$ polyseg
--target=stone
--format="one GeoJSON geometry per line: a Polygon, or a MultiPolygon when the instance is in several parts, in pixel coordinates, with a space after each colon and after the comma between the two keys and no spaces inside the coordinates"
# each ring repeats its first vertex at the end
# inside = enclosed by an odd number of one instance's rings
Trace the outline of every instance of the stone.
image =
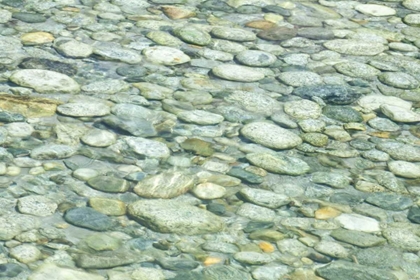
{"type": "Polygon", "coordinates": [[[54,36],[51,34],[47,32],[29,32],[31,33],[26,33],[24,34],[20,37],[22,44],[31,46],[32,45],[41,45],[50,43],[54,41],[54,36]]]}
{"type": "Polygon", "coordinates": [[[214,67],[211,72],[216,76],[220,78],[233,81],[244,82],[255,82],[260,80],[264,78],[265,76],[263,72],[257,70],[250,67],[238,65],[230,64],[225,64],[214,67]]]}
{"type": "Polygon", "coordinates": [[[408,14],[403,18],[403,22],[410,26],[417,27],[419,27],[420,25],[420,14],[408,14]]]}
{"type": "Polygon", "coordinates": [[[238,194],[245,200],[260,206],[266,207],[270,208],[275,209],[288,204],[291,200],[286,196],[281,194],[277,194],[273,192],[265,190],[249,188],[243,188],[238,194]]]}
{"type": "Polygon", "coordinates": [[[388,167],[391,172],[396,175],[401,177],[414,179],[416,178],[420,178],[420,165],[415,164],[410,162],[402,161],[392,161],[388,163],[388,167]]]}
{"type": "Polygon", "coordinates": [[[14,258],[20,262],[25,264],[33,262],[39,260],[41,257],[41,252],[36,246],[29,244],[23,244],[18,246],[17,246],[10,249],[10,256],[14,258]]]}
{"type": "Polygon", "coordinates": [[[279,149],[289,149],[294,147],[302,143],[301,138],[295,134],[274,124],[263,122],[254,122],[245,125],[241,130],[241,134],[246,138],[254,142],[270,148],[279,149]]]}
{"type": "Polygon", "coordinates": [[[123,179],[111,176],[97,176],[87,180],[87,184],[91,187],[97,190],[105,192],[114,193],[122,193],[126,192],[129,188],[130,186],[128,181],[123,179]]]}
{"type": "Polygon", "coordinates": [[[66,268],[60,267],[53,263],[44,263],[35,270],[28,278],[28,280],[36,280],[55,279],[53,278],[59,279],[76,280],[80,279],[91,280],[105,280],[105,278],[99,275],[89,273],[71,268],[66,268]]]}
{"type": "Polygon", "coordinates": [[[314,85],[312,86],[308,86],[298,87],[294,89],[293,93],[303,98],[308,99],[312,99],[312,97],[318,97],[325,101],[325,102],[329,104],[340,105],[350,104],[357,100],[361,95],[357,93],[351,88],[347,86],[339,85],[314,85]]]}
{"type": "Polygon", "coordinates": [[[213,183],[207,182],[199,184],[192,189],[192,193],[196,196],[201,199],[211,200],[212,199],[222,198],[226,193],[226,189],[222,186],[213,183]]]}
{"type": "Polygon", "coordinates": [[[160,86],[152,83],[148,83],[144,82],[142,83],[133,83],[132,85],[140,90],[141,95],[148,99],[160,100],[165,99],[170,97],[173,92],[173,90],[166,87],[160,86]]]}
{"type": "Polygon", "coordinates": [[[236,105],[238,105],[247,111],[260,114],[266,116],[270,116],[276,111],[281,109],[281,106],[279,102],[269,96],[265,94],[253,92],[243,91],[235,91],[225,98],[225,100],[236,105]]]}
{"type": "Polygon", "coordinates": [[[420,224],[420,208],[418,207],[413,207],[415,206],[411,207],[409,211],[408,212],[407,218],[412,222],[415,223],[420,224]]]}
{"type": "MultiPolygon", "coordinates": [[[[52,99],[35,97],[23,96],[17,96],[5,94],[0,94],[0,108],[6,111],[11,112],[22,114],[20,120],[16,114],[16,117],[9,116],[12,118],[11,121],[24,121],[23,116],[28,117],[46,117],[54,115],[56,111],[57,106],[61,104],[62,102],[52,99]]],[[[6,122],[6,119],[0,117],[1,122],[6,122]]],[[[6,114],[6,112],[0,112],[0,114],[6,114]]]]}
{"type": "Polygon", "coordinates": [[[234,28],[218,26],[219,27],[216,27],[212,28],[211,33],[215,37],[227,40],[243,42],[248,41],[253,41],[256,39],[256,35],[252,32],[247,30],[238,28],[234,28]]]}
{"type": "Polygon", "coordinates": [[[58,52],[67,57],[74,58],[85,58],[90,56],[93,52],[93,48],[91,45],[69,38],[57,38],[54,42],[54,47],[58,52]]]}
{"type": "Polygon", "coordinates": [[[331,236],[337,240],[361,247],[363,248],[376,246],[384,244],[386,241],[384,238],[380,237],[374,235],[359,231],[351,230],[339,229],[332,231],[331,236]]]}
{"type": "Polygon", "coordinates": [[[313,146],[318,147],[322,147],[327,145],[329,141],[329,139],[327,135],[319,133],[303,133],[305,134],[301,134],[300,136],[304,142],[308,143],[313,146]]]}
{"type": "Polygon", "coordinates": [[[380,231],[379,223],[377,220],[357,214],[348,214],[344,213],[334,219],[340,224],[340,225],[346,229],[351,230],[366,232],[376,232],[380,231]]]}
{"type": "Polygon", "coordinates": [[[141,200],[128,205],[128,211],[129,215],[141,223],[151,228],[152,230],[164,233],[170,233],[191,235],[211,233],[220,231],[224,223],[219,217],[207,211],[181,202],[170,200],[141,200]]]}
{"type": "Polygon", "coordinates": [[[46,17],[40,14],[33,13],[19,12],[14,12],[11,16],[13,17],[11,18],[17,19],[24,22],[31,23],[41,23],[46,21],[47,19],[46,17]]]}
{"type": "Polygon", "coordinates": [[[202,46],[208,45],[211,41],[211,36],[206,32],[197,28],[190,26],[185,26],[183,27],[174,31],[175,35],[179,37],[184,42],[202,46]]]}
{"type": "Polygon", "coordinates": [[[65,145],[55,144],[46,144],[48,145],[41,146],[36,148],[32,150],[30,154],[31,158],[40,160],[53,159],[60,159],[67,158],[73,156],[76,152],[77,150],[73,147],[65,145]]]}
{"type": "Polygon", "coordinates": [[[402,108],[398,106],[388,105],[382,105],[380,108],[383,114],[390,118],[393,121],[399,122],[410,123],[419,122],[420,120],[420,114],[407,109],[402,108]]]}
{"type": "Polygon", "coordinates": [[[116,199],[112,199],[99,197],[93,197],[89,199],[89,206],[93,208],[95,210],[106,215],[113,216],[121,216],[126,214],[126,204],[122,201],[116,199]]]}
{"type": "Polygon", "coordinates": [[[303,100],[291,101],[285,103],[284,106],[284,112],[286,113],[292,117],[298,119],[316,119],[320,117],[322,112],[322,110],[320,106],[316,103],[315,102],[304,99],[303,100]]]}
{"type": "Polygon", "coordinates": [[[404,0],[402,3],[403,6],[409,9],[417,11],[420,11],[420,1],[418,0],[404,0]]]}
{"type": "Polygon", "coordinates": [[[328,256],[330,256],[334,258],[338,258],[340,259],[347,258],[348,254],[349,254],[348,250],[338,243],[333,241],[321,241],[315,245],[314,249],[319,252],[328,256]]]}
{"type": "Polygon", "coordinates": [[[391,132],[399,131],[400,129],[400,127],[395,123],[390,120],[389,119],[376,117],[368,121],[368,124],[373,128],[377,130],[391,132]]]}
{"type": "Polygon", "coordinates": [[[76,103],[69,103],[57,106],[57,111],[62,114],[67,116],[78,117],[93,117],[104,116],[110,114],[110,108],[104,104],[100,103],[96,103],[96,104],[78,102],[76,103]]]}
{"type": "Polygon", "coordinates": [[[194,185],[194,178],[190,176],[182,174],[181,172],[166,172],[148,177],[137,183],[133,190],[138,195],[142,197],[151,198],[167,198],[165,199],[176,197],[189,191],[194,185]]]}
{"type": "MultiPolygon", "coordinates": [[[[83,92],[85,92],[89,94],[113,94],[117,93],[121,91],[126,91],[130,88],[129,84],[121,80],[113,79],[107,79],[105,80],[95,81],[85,85],[81,88],[83,92]]],[[[104,106],[104,103],[100,105],[104,106]]]]}
{"type": "Polygon", "coordinates": [[[163,6],[162,9],[165,15],[171,19],[177,20],[178,19],[183,19],[187,18],[194,17],[196,14],[193,8],[188,7],[168,6],[163,6]]]}
{"type": "Polygon", "coordinates": [[[241,52],[236,55],[235,58],[242,64],[253,67],[263,67],[268,66],[274,63],[277,59],[274,55],[267,52],[256,50],[247,50],[242,52],[241,52]]]}
{"type": "Polygon", "coordinates": [[[22,70],[17,70],[11,75],[9,79],[13,82],[21,86],[26,87],[32,88],[40,93],[55,93],[59,92],[72,94],[73,93],[77,93],[80,91],[80,87],[78,83],[71,78],[66,75],[56,72],[47,70],[31,69],[26,69],[22,70]]]}
{"type": "Polygon", "coordinates": [[[96,129],[93,129],[89,130],[82,136],[80,140],[84,143],[90,146],[97,147],[107,147],[115,143],[117,138],[116,134],[113,133],[106,130],[96,129]]]}
{"type": "Polygon", "coordinates": [[[374,42],[368,42],[360,41],[345,39],[334,39],[336,40],[331,40],[323,44],[327,49],[335,51],[339,53],[350,55],[372,56],[377,55],[381,53],[387,49],[383,44],[374,42]]]}
{"type": "Polygon", "coordinates": [[[188,151],[191,151],[198,155],[206,156],[210,156],[215,152],[213,148],[211,147],[212,145],[211,143],[197,138],[191,138],[187,139],[179,145],[183,148],[188,151]]]}
{"type": "Polygon", "coordinates": [[[303,71],[291,71],[289,72],[283,72],[277,77],[279,80],[287,85],[295,87],[310,86],[317,85],[322,83],[322,77],[317,74],[313,72],[303,71]]]}
{"type": "Polygon", "coordinates": [[[281,174],[291,175],[295,176],[304,174],[309,172],[310,168],[308,164],[304,161],[298,158],[276,154],[276,155],[265,153],[249,153],[246,157],[251,163],[266,170],[270,172],[281,174]]]}
{"type": "Polygon", "coordinates": [[[401,195],[392,193],[372,193],[366,198],[366,202],[370,203],[383,209],[394,211],[401,211],[406,209],[412,206],[414,204],[413,203],[412,199],[408,196],[401,195]]]}
{"type": "Polygon", "coordinates": [[[383,83],[390,86],[403,89],[414,89],[419,87],[419,82],[412,76],[406,73],[402,72],[387,72],[378,76],[379,80],[383,83]]]}
{"type": "Polygon", "coordinates": [[[337,279],[348,280],[359,280],[372,279],[395,280],[399,279],[390,271],[388,270],[379,269],[361,265],[345,261],[335,261],[328,265],[316,269],[317,274],[323,278],[329,280],[337,279]]]}
{"type": "Polygon", "coordinates": [[[15,122],[7,125],[7,132],[8,136],[12,137],[16,137],[25,138],[29,137],[34,131],[33,127],[29,124],[22,122],[15,122]]]}
{"type": "Polygon", "coordinates": [[[267,254],[255,252],[238,252],[233,255],[234,259],[239,262],[244,264],[251,265],[259,265],[266,264],[272,261],[272,258],[267,254]]]}
{"type": "Polygon", "coordinates": [[[184,111],[177,114],[177,117],[183,121],[190,123],[192,123],[202,125],[213,125],[221,123],[224,119],[221,115],[205,111],[206,110],[193,110],[189,111],[184,111]]]}
{"type": "Polygon", "coordinates": [[[263,182],[264,180],[263,176],[267,175],[265,174],[258,174],[248,168],[244,169],[239,167],[233,167],[229,170],[227,174],[238,178],[252,184],[259,184],[263,182]]]}
{"type": "Polygon", "coordinates": [[[382,72],[373,67],[366,64],[353,61],[345,61],[347,62],[343,62],[335,64],[334,67],[338,72],[350,77],[370,79],[375,77],[381,73],[382,72]]]}
{"type": "MultiPolygon", "coordinates": [[[[146,34],[146,37],[156,43],[163,46],[173,47],[177,47],[181,45],[182,45],[183,42],[179,39],[166,32],[162,31],[150,31],[150,32],[146,34]]],[[[189,38],[188,36],[187,39],[189,38]]]]}
{"type": "Polygon", "coordinates": [[[136,154],[141,155],[152,158],[166,158],[170,156],[170,151],[168,147],[164,143],[139,137],[127,137],[126,136],[125,141],[129,146],[136,154]]]}
{"type": "Polygon", "coordinates": [[[364,14],[377,17],[387,16],[391,16],[396,14],[396,10],[389,7],[383,5],[371,4],[360,4],[355,7],[356,10],[364,14]]]}
{"type": "Polygon", "coordinates": [[[136,64],[141,63],[142,59],[141,55],[134,51],[126,48],[122,48],[120,44],[115,43],[111,42],[101,42],[93,45],[93,53],[104,60],[118,61],[130,64],[136,64]]]}
{"type": "Polygon", "coordinates": [[[74,259],[77,266],[82,268],[89,269],[103,269],[110,268],[132,264],[138,262],[143,262],[152,261],[153,258],[145,255],[141,255],[128,251],[123,250],[121,251],[108,251],[98,252],[95,254],[87,254],[85,253],[76,255],[74,259]]]}
{"type": "Polygon", "coordinates": [[[257,33],[257,36],[265,40],[276,41],[282,41],[290,39],[296,37],[296,36],[298,32],[297,28],[291,28],[283,26],[277,26],[275,27],[266,29],[261,31],[257,33]]]}
{"type": "Polygon", "coordinates": [[[296,239],[285,239],[281,240],[276,243],[278,248],[281,253],[285,254],[289,254],[296,257],[302,257],[307,256],[309,252],[309,248],[302,243],[296,239]]]}
{"type": "Polygon", "coordinates": [[[411,103],[400,98],[393,96],[387,96],[372,94],[374,95],[368,95],[364,96],[357,101],[358,105],[369,111],[375,111],[379,109],[384,105],[388,105],[397,106],[408,110],[411,109],[411,103]]]}
{"type": "Polygon", "coordinates": [[[252,280],[252,277],[246,271],[232,266],[222,265],[212,265],[214,266],[210,266],[203,269],[203,274],[206,280],[229,280],[233,279],[252,280]]]}
{"type": "Polygon", "coordinates": [[[411,162],[416,162],[420,161],[420,148],[411,145],[398,142],[390,141],[387,141],[379,143],[376,146],[377,149],[383,151],[387,153],[393,158],[396,160],[401,160],[411,162]]]}
{"type": "Polygon", "coordinates": [[[323,114],[328,117],[345,123],[354,122],[358,123],[363,121],[363,118],[361,114],[350,106],[334,106],[328,105],[323,108],[323,114]]]}
{"type": "Polygon", "coordinates": [[[263,207],[259,206],[249,203],[245,203],[240,206],[236,212],[236,214],[240,216],[245,217],[251,220],[261,222],[269,222],[273,221],[275,217],[275,213],[273,210],[263,207]]]}
{"type": "Polygon", "coordinates": [[[83,240],[86,244],[87,246],[96,251],[106,251],[110,250],[112,251],[118,249],[122,244],[121,240],[113,237],[107,234],[101,233],[97,233],[87,237],[83,240]]]}
{"type": "Polygon", "coordinates": [[[88,207],[81,207],[77,208],[74,208],[67,210],[64,216],[65,221],[71,224],[76,226],[94,230],[97,231],[105,231],[110,229],[115,226],[114,221],[108,217],[108,216],[88,207]]]}
{"type": "Polygon", "coordinates": [[[146,48],[143,50],[143,54],[146,58],[152,62],[159,64],[168,65],[176,65],[186,63],[190,61],[190,57],[180,50],[171,47],[161,46],[158,46],[154,47],[150,47],[146,48]]]}
{"type": "Polygon", "coordinates": [[[324,184],[334,188],[341,189],[345,188],[350,184],[351,180],[352,179],[340,173],[328,172],[314,172],[316,173],[312,173],[312,179],[311,177],[312,182],[322,184],[324,184]]]}
{"type": "Polygon", "coordinates": [[[23,213],[24,214],[31,214],[31,215],[44,217],[45,216],[49,216],[53,214],[57,208],[57,204],[46,197],[42,196],[34,195],[29,195],[31,196],[26,196],[18,199],[18,204],[17,204],[19,212],[23,213]]]}
{"type": "Polygon", "coordinates": [[[72,76],[76,75],[78,71],[76,66],[72,64],[62,62],[54,60],[42,58],[37,58],[29,57],[31,58],[26,58],[22,60],[18,66],[23,69],[34,69],[47,70],[57,72],[68,76],[72,76]]]}
{"type": "Polygon", "coordinates": [[[383,236],[388,240],[389,244],[395,247],[400,248],[406,251],[413,252],[420,250],[420,237],[415,234],[415,233],[408,229],[402,228],[388,228],[383,231],[383,236]]]}

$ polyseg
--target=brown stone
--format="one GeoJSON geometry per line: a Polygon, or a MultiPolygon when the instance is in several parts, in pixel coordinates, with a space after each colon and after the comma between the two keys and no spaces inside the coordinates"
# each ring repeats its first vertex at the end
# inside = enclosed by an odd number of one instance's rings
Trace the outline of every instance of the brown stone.
{"type": "Polygon", "coordinates": [[[315,211],[315,218],[317,219],[324,220],[336,217],[341,214],[341,212],[331,207],[323,207],[315,211]]]}
{"type": "Polygon", "coordinates": [[[61,101],[51,99],[43,98],[32,97],[22,96],[17,96],[6,94],[0,93],[0,108],[3,110],[15,113],[19,113],[27,117],[41,117],[52,116],[55,114],[57,106],[63,104],[61,101]]]}
{"type": "Polygon", "coordinates": [[[161,8],[163,9],[162,10],[165,15],[171,19],[183,19],[192,17],[196,15],[195,11],[189,9],[173,6],[165,6],[161,8]]]}
{"type": "Polygon", "coordinates": [[[248,27],[258,29],[266,30],[272,28],[273,28],[277,25],[274,23],[269,21],[263,20],[256,20],[246,23],[245,26],[248,27]]]}

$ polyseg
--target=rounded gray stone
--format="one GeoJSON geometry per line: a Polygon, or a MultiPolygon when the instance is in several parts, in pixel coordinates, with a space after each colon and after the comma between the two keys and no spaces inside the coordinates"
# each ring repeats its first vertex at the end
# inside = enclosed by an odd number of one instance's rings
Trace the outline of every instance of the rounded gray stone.
{"type": "Polygon", "coordinates": [[[36,159],[42,160],[49,159],[58,159],[67,158],[73,156],[77,151],[77,149],[73,147],[65,145],[55,144],[48,144],[43,146],[33,149],[30,154],[31,158],[36,159]]]}
{"type": "Polygon", "coordinates": [[[310,168],[308,164],[304,161],[298,158],[276,154],[276,155],[265,153],[251,153],[245,157],[253,164],[266,170],[270,172],[289,175],[293,175],[295,176],[304,174],[309,172],[310,168]]]}
{"type": "Polygon", "coordinates": [[[208,33],[204,31],[191,26],[185,26],[183,27],[178,29],[174,31],[175,35],[185,42],[197,45],[202,46],[208,45],[211,41],[211,37],[208,33]]]}
{"type": "Polygon", "coordinates": [[[153,47],[148,47],[143,50],[143,55],[149,60],[154,63],[166,65],[176,65],[185,63],[191,61],[190,57],[180,50],[171,47],[161,46],[157,46],[153,47]]]}
{"type": "Polygon", "coordinates": [[[380,43],[372,42],[359,41],[355,40],[341,39],[337,39],[335,40],[331,40],[323,44],[327,49],[335,51],[344,54],[351,55],[372,56],[377,55],[381,53],[386,50],[386,46],[380,43]]]}
{"type": "Polygon", "coordinates": [[[398,88],[405,89],[414,89],[418,87],[419,87],[419,81],[409,74],[402,72],[387,72],[382,74],[378,77],[381,82],[387,85],[398,88]]]}
{"type": "Polygon", "coordinates": [[[322,83],[322,79],[321,76],[313,72],[305,71],[291,71],[289,72],[282,72],[278,77],[279,80],[287,85],[295,87],[299,87],[317,85],[322,83]]]}
{"type": "Polygon", "coordinates": [[[29,195],[31,196],[26,196],[18,199],[18,203],[17,204],[19,212],[36,216],[41,216],[41,217],[53,215],[58,206],[57,204],[46,197],[39,195],[29,195]]]}
{"type": "Polygon", "coordinates": [[[235,57],[240,63],[249,66],[258,67],[262,67],[271,65],[272,64],[277,60],[276,56],[273,55],[267,52],[255,50],[247,50],[237,54],[235,57]]]}
{"type": "Polygon", "coordinates": [[[90,146],[97,147],[106,147],[111,145],[115,143],[116,141],[116,135],[113,133],[106,130],[95,129],[91,129],[85,134],[81,137],[82,142],[90,146]]]}
{"type": "Polygon", "coordinates": [[[234,41],[244,42],[247,41],[253,41],[256,39],[256,35],[252,32],[244,29],[236,28],[224,27],[218,26],[220,27],[215,27],[211,30],[211,34],[216,37],[219,38],[234,41]]]}

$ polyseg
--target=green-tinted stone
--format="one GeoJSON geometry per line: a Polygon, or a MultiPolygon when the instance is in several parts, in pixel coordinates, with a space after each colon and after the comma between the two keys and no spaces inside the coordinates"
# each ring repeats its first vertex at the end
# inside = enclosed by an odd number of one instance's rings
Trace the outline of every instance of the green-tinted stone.
{"type": "Polygon", "coordinates": [[[275,230],[267,229],[260,229],[262,230],[257,230],[253,232],[249,235],[249,238],[255,240],[262,240],[270,242],[275,242],[279,240],[281,240],[285,238],[285,235],[275,230]]]}
{"type": "Polygon", "coordinates": [[[192,151],[196,154],[204,156],[210,156],[214,153],[214,149],[211,147],[211,143],[196,138],[192,138],[184,141],[181,145],[182,148],[188,151],[192,151]]]}
{"type": "Polygon", "coordinates": [[[88,182],[87,180],[88,185],[95,189],[106,192],[117,193],[121,192],[125,192],[129,189],[129,184],[126,180],[109,176],[100,176],[89,179],[88,182]]]}
{"type": "Polygon", "coordinates": [[[255,184],[259,184],[263,182],[264,178],[255,174],[245,170],[239,167],[232,167],[227,174],[238,178],[245,181],[249,183],[255,184]]]}
{"type": "Polygon", "coordinates": [[[362,122],[363,118],[361,114],[357,111],[349,106],[333,106],[327,105],[329,106],[325,106],[323,110],[323,114],[328,117],[345,123],[354,122],[362,122]]]}

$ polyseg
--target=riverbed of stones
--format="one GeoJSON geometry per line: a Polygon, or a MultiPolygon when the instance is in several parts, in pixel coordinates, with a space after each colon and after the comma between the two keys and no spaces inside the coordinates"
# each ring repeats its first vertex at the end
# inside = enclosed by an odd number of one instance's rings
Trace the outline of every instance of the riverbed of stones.
{"type": "Polygon", "coordinates": [[[0,279],[179,280],[291,279],[296,280],[399,280],[420,279],[420,88],[420,0],[353,1],[217,0],[53,0],[1,0],[0,9],[0,279]]]}

